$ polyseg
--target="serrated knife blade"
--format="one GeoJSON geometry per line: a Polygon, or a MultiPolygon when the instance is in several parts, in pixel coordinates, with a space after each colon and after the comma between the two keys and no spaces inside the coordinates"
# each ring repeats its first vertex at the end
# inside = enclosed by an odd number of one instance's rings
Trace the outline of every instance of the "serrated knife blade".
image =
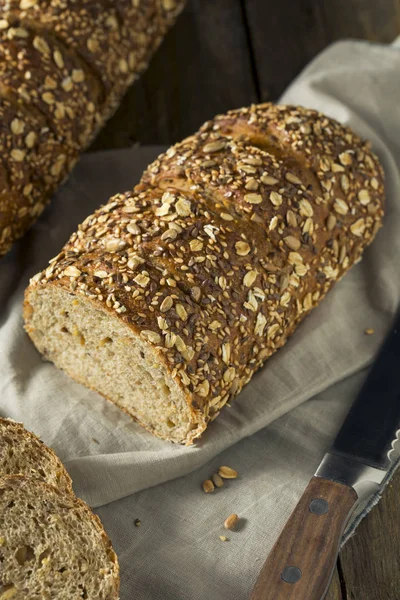
{"type": "Polygon", "coordinates": [[[379,469],[387,470],[390,463],[389,453],[392,449],[392,445],[397,438],[400,427],[400,314],[396,319],[394,324],[377,357],[332,446],[332,452],[341,455],[360,461],[372,467],[379,469]]]}
{"type": "Polygon", "coordinates": [[[400,316],[399,312],[330,450],[325,456],[263,566],[250,600],[322,600],[326,595],[335,564],[343,531],[349,519],[359,507],[380,490],[399,450],[400,422],[400,316]]]}

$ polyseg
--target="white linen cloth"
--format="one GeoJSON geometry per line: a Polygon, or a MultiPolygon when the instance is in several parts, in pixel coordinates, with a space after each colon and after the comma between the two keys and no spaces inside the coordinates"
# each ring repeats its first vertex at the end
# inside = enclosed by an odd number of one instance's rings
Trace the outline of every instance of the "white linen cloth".
{"type": "Polygon", "coordinates": [[[22,329],[22,297],[29,279],[53,257],[79,222],[112,194],[133,187],[144,168],[161,148],[142,148],[85,155],[40,221],[0,264],[0,414],[22,421],[58,452],[73,477],[75,491],[98,511],[120,557],[122,581],[121,600],[184,600],[226,599],[245,600],[273,543],[342,422],[398,306],[400,290],[400,47],[347,41],[334,44],[312,62],[286,92],[281,101],[316,108],[354,128],[361,135],[372,140],[373,146],[383,163],[388,181],[385,225],[359,265],[353,268],[295,333],[286,346],[270,359],[235,401],[227,407],[198,443],[189,449],[156,440],[108,402],[69,379],[50,363],[44,363],[22,329]],[[200,484],[223,464],[236,468],[240,476],[213,494],[203,494],[200,484]],[[242,517],[240,529],[228,534],[229,542],[220,542],[223,520],[234,511],[242,517]],[[365,328],[374,328],[375,335],[365,336],[365,328]],[[134,520],[140,518],[141,526],[135,527],[134,520]]]}

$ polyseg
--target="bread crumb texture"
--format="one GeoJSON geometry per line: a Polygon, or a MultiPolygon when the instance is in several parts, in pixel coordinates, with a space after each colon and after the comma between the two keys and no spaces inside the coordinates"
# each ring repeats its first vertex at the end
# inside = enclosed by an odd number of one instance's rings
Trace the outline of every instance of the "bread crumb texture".
{"type": "Polygon", "coordinates": [[[43,482],[22,476],[13,476],[0,479],[0,598],[18,600],[76,600],[85,598],[89,600],[118,600],[119,580],[117,559],[110,542],[101,525],[100,521],[83,502],[43,482]]]}
{"type": "Polygon", "coordinates": [[[0,477],[11,475],[23,474],[53,485],[66,492],[72,493],[72,481],[62,463],[52,450],[48,447],[36,436],[24,428],[22,424],[8,419],[0,418],[0,477]]]}

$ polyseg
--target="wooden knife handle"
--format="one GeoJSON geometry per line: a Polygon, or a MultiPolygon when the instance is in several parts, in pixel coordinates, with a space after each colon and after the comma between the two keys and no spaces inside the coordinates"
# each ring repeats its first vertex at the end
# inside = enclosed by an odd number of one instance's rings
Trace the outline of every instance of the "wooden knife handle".
{"type": "Polygon", "coordinates": [[[251,596],[251,600],[321,600],[326,596],[337,558],[341,537],[349,515],[358,498],[354,488],[322,478],[313,477],[268,557],[261,571],[251,596]]]}

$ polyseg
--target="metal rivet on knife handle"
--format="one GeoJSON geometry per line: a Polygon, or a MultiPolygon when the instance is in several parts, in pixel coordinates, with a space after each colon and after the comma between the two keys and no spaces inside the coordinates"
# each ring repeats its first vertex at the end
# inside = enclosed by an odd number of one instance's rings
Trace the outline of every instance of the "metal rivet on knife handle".
{"type": "Polygon", "coordinates": [[[312,500],[309,507],[310,512],[314,514],[319,516],[328,513],[329,507],[329,505],[327,501],[321,498],[317,498],[317,499],[312,500]]]}
{"type": "Polygon", "coordinates": [[[298,582],[301,578],[302,576],[302,572],[298,567],[292,566],[287,566],[283,571],[281,577],[286,583],[294,584],[298,582]]]}

